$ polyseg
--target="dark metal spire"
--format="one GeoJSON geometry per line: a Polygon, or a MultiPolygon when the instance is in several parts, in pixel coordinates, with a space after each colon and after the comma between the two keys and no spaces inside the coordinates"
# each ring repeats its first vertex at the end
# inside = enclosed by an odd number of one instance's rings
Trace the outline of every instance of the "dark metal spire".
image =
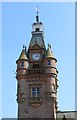
{"type": "Polygon", "coordinates": [[[25,45],[23,43],[23,51],[25,49],[25,45]]]}
{"type": "Polygon", "coordinates": [[[38,10],[38,6],[37,4],[36,11],[37,11],[36,22],[39,22],[38,10]]]}

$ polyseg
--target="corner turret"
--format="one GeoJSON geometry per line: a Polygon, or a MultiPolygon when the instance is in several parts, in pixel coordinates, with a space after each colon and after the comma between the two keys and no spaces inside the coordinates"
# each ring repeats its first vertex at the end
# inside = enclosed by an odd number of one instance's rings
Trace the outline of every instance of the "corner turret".
{"type": "Polygon", "coordinates": [[[51,58],[49,59],[54,59],[57,63],[57,60],[54,55],[52,51],[51,50],[51,45],[48,44],[48,48],[45,55],[46,60],[47,59],[51,58]]]}
{"type": "MultiPolygon", "coordinates": [[[[27,70],[28,70],[28,58],[26,53],[26,47],[24,45],[21,53],[18,60],[16,62],[17,63],[17,69],[16,72],[17,72],[17,74],[16,77],[18,81],[18,87],[17,87],[17,102],[20,103],[24,102],[26,100],[26,91],[24,91],[24,88],[25,87],[24,84],[25,84],[25,78],[26,78],[27,70]]],[[[19,113],[18,113],[19,114],[19,113]]],[[[18,116],[19,116],[19,115],[18,116]]]]}
{"type": "Polygon", "coordinates": [[[23,49],[20,55],[19,60],[28,60],[25,49],[24,45],[23,48],[23,49]]]}
{"type": "Polygon", "coordinates": [[[52,46],[48,45],[48,48],[45,54],[44,63],[45,73],[54,73],[56,75],[57,74],[56,65],[57,60],[54,56],[52,50],[51,52],[51,47],[52,46]]]}
{"type": "Polygon", "coordinates": [[[22,75],[26,75],[28,67],[28,59],[24,45],[23,48],[18,60],[16,61],[17,65],[17,77],[16,75],[17,79],[22,75]]]}
{"type": "Polygon", "coordinates": [[[44,62],[43,60],[45,73],[48,77],[49,75],[49,77],[46,83],[46,93],[45,91],[47,100],[53,100],[54,102],[54,107],[56,112],[57,110],[57,86],[58,88],[57,81],[57,76],[58,72],[56,66],[57,59],[55,58],[52,51],[51,52],[51,47],[52,46],[48,45],[48,48],[45,54],[44,62]]]}

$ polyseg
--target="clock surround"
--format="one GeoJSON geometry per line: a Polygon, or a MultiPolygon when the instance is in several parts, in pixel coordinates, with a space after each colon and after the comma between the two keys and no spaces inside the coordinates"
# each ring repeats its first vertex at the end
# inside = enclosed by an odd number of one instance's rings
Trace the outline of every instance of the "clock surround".
{"type": "Polygon", "coordinates": [[[32,58],[34,61],[38,61],[40,58],[41,57],[39,53],[34,53],[32,56],[32,58]]]}

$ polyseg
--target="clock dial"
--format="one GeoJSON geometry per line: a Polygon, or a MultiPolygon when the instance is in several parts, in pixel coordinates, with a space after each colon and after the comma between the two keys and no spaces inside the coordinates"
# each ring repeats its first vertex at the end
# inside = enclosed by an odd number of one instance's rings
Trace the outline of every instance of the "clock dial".
{"type": "Polygon", "coordinates": [[[40,54],[39,53],[35,53],[32,55],[32,59],[36,61],[38,61],[40,58],[40,54]]]}

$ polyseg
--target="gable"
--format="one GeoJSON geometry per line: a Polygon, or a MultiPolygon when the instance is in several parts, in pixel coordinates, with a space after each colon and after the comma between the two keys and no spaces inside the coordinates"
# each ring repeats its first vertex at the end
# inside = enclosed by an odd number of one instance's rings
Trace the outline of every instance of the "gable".
{"type": "Polygon", "coordinates": [[[33,45],[32,49],[40,49],[40,47],[37,43],[33,45]]]}

